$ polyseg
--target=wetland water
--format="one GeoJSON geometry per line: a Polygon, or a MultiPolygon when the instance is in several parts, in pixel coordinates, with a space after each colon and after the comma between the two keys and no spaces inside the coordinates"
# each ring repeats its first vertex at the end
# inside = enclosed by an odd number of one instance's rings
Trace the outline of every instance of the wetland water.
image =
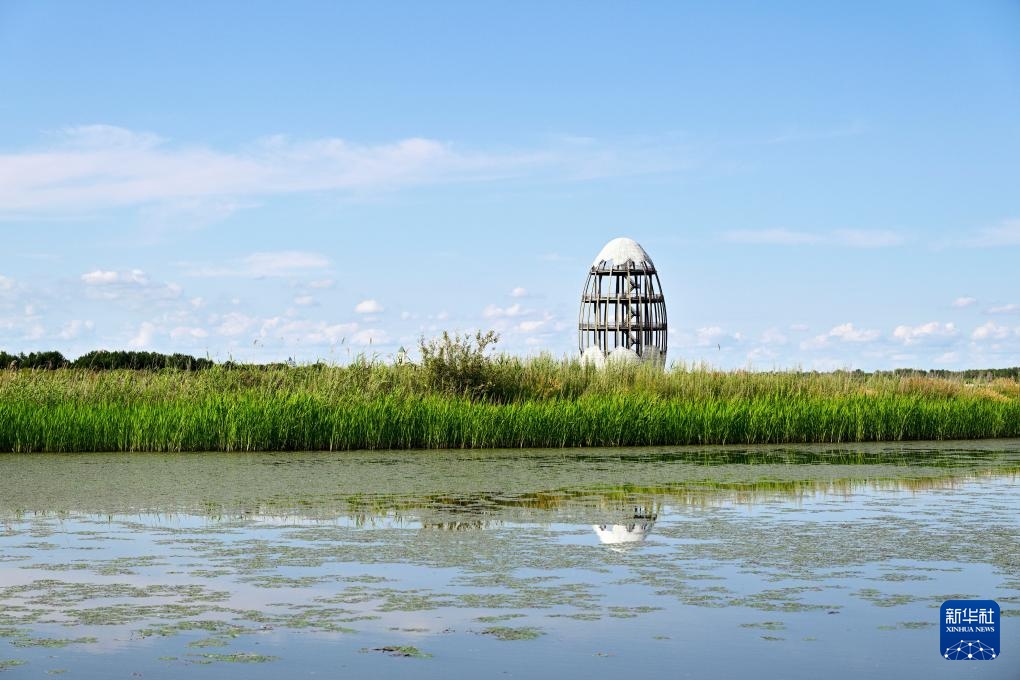
{"type": "Polygon", "coordinates": [[[891,678],[1020,677],[1020,440],[832,446],[329,453],[0,455],[0,672],[9,677],[182,677],[604,677],[626,673],[678,677],[891,678]],[[950,598],[997,599],[1003,611],[1002,656],[978,663],[950,662],[939,657],[938,606],[950,598]]]}

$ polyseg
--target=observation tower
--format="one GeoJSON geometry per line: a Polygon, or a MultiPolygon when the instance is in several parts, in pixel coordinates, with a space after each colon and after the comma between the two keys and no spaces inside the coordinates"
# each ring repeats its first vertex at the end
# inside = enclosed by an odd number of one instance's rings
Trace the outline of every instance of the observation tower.
{"type": "Polygon", "coordinates": [[[579,313],[578,332],[582,361],[600,366],[607,361],[635,362],[640,360],[664,363],[667,349],[667,326],[666,307],[657,271],[647,252],[631,238],[616,238],[605,245],[595,258],[589,270],[582,295],[579,313]]]}

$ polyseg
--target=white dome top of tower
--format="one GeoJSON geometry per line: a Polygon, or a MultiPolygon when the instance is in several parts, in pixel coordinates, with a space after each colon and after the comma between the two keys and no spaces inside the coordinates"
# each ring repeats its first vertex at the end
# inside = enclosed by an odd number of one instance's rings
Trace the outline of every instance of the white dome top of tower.
{"type": "Polygon", "coordinates": [[[612,240],[607,243],[595,258],[592,264],[596,266],[603,262],[612,261],[613,266],[620,266],[629,261],[633,261],[635,265],[644,264],[653,268],[654,266],[650,257],[640,244],[630,238],[620,237],[612,240]]]}

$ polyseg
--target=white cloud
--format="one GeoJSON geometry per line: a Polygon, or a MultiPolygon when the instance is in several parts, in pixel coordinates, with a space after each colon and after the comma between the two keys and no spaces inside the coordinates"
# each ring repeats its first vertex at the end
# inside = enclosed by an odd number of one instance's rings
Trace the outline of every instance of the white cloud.
{"type": "Polygon", "coordinates": [[[948,351],[934,358],[934,362],[938,364],[950,364],[955,363],[959,361],[959,354],[954,351],[948,351]]]}
{"type": "Polygon", "coordinates": [[[774,361],[779,355],[773,350],[764,346],[760,346],[754,348],[746,354],[748,362],[774,361]]]}
{"type": "Polygon", "coordinates": [[[297,251],[279,251],[275,252],[262,252],[254,253],[244,258],[245,263],[251,273],[257,276],[276,276],[289,274],[295,271],[313,269],[322,269],[329,266],[329,259],[317,253],[297,251]]]}
{"type": "Polygon", "coordinates": [[[856,248],[881,248],[901,245],[906,239],[902,235],[890,230],[838,230],[832,233],[831,241],[835,244],[856,248]]]}
{"type": "Polygon", "coordinates": [[[954,323],[951,322],[943,324],[934,321],[917,326],[898,325],[893,332],[893,337],[907,345],[914,344],[926,338],[933,337],[952,337],[957,335],[957,329],[954,323]]]}
{"type": "Polygon", "coordinates": [[[170,336],[173,340],[192,339],[200,339],[208,337],[208,332],[204,329],[200,327],[178,326],[171,330],[170,336]]]}
{"type": "Polygon", "coordinates": [[[309,306],[314,304],[315,300],[313,296],[309,295],[302,295],[294,298],[294,304],[301,306],[309,306]]]}
{"type": "Polygon", "coordinates": [[[81,276],[81,280],[88,285],[98,285],[115,283],[119,280],[119,276],[117,272],[111,271],[96,270],[91,272],[86,273],[81,276]]]}
{"type": "Polygon", "coordinates": [[[146,273],[140,269],[120,271],[97,269],[83,274],[79,277],[86,287],[86,295],[90,298],[104,300],[121,300],[136,304],[148,304],[162,300],[171,300],[179,297],[182,291],[181,286],[175,283],[155,283],[150,281],[146,273]]]}
{"type": "Polygon", "coordinates": [[[972,332],[971,337],[973,340],[1004,339],[1010,336],[1010,328],[999,325],[990,321],[978,327],[972,332]]]}
{"type": "Polygon", "coordinates": [[[186,274],[193,277],[234,277],[259,278],[292,276],[325,269],[330,266],[330,259],[318,253],[292,250],[281,251],[257,252],[224,264],[213,265],[190,262],[178,263],[183,267],[186,274]]]}
{"type": "Polygon", "coordinates": [[[69,126],[59,130],[59,137],[70,147],[82,149],[126,149],[143,150],[150,149],[166,141],[159,136],[149,133],[141,133],[110,125],[94,124],[92,125],[69,126]]]}
{"type": "Polygon", "coordinates": [[[515,298],[519,298],[527,296],[528,293],[526,289],[522,287],[515,287],[511,292],[511,296],[515,298]]]}
{"type": "Polygon", "coordinates": [[[308,283],[308,287],[316,289],[323,289],[330,288],[334,285],[334,281],[331,279],[320,279],[308,283]]]}
{"type": "Polygon", "coordinates": [[[853,324],[848,322],[834,327],[827,333],[804,341],[799,344],[802,349],[815,349],[828,346],[832,340],[854,343],[866,343],[874,341],[880,336],[880,332],[876,330],[855,328],[853,324]]]}
{"type": "Polygon", "coordinates": [[[219,335],[232,336],[242,334],[254,325],[256,321],[255,319],[239,312],[231,312],[217,318],[219,324],[216,331],[219,335]]]}
{"type": "Polygon", "coordinates": [[[289,346],[304,344],[311,345],[334,345],[346,340],[359,330],[358,323],[333,324],[323,321],[297,320],[289,320],[282,317],[273,317],[262,322],[259,332],[259,336],[265,339],[278,340],[289,346]]]}
{"type": "Polygon", "coordinates": [[[880,334],[878,330],[859,329],[855,328],[850,322],[834,327],[829,334],[830,336],[848,342],[870,342],[878,338],[880,334]]]}
{"type": "Polygon", "coordinates": [[[158,203],[145,205],[139,208],[139,221],[150,238],[156,241],[165,241],[167,233],[173,231],[194,231],[225,220],[241,210],[259,207],[259,203],[253,201],[243,202],[223,197],[213,197],[192,198],[186,197],[165,200],[158,203]]]}
{"type": "Polygon", "coordinates": [[[760,340],[763,343],[767,345],[784,345],[787,341],[787,337],[776,328],[769,328],[762,333],[760,340]]]}
{"type": "Polygon", "coordinates": [[[726,334],[720,326],[712,326],[710,327],[697,328],[696,332],[697,344],[703,346],[718,344],[718,341],[726,334]]]}
{"type": "Polygon", "coordinates": [[[64,325],[59,335],[60,338],[67,340],[77,338],[79,335],[92,332],[94,329],[94,322],[90,320],[80,320],[76,319],[70,321],[64,325]]]}
{"type": "Polygon", "coordinates": [[[546,324],[548,320],[526,320],[528,321],[523,321],[518,325],[518,329],[522,332],[527,333],[533,333],[543,328],[546,324]]]}
{"type": "Polygon", "coordinates": [[[990,308],[989,307],[988,312],[992,314],[1006,314],[1011,313],[1020,312],[1020,305],[1013,303],[1004,305],[990,308]]]}
{"type": "Polygon", "coordinates": [[[378,303],[375,299],[368,299],[360,302],[355,306],[354,311],[359,314],[374,314],[384,311],[384,307],[378,303]]]}
{"type": "Polygon", "coordinates": [[[667,141],[625,146],[590,143],[578,144],[557,140],[541,148],[501,151],[466,150],[449,143],[423,138],[407,138],[379,144],[359,144],[336,138],[297,140],[280,135],[257,140],[233,151],[178,143],[150,134],[103,124],[65,128],[47,148],[0,154],[0,215],[55,214],[128,206],[181,205],[240,205],[254,196],[336,191],[368,192],[431,184],[476,182],[527,176],[547,176],[574,180],[684,169],[691,165],[686,152],[667,141]]]}
{"type": "Polygon", "coordinates": [[[977,299],[973,297],[965,296],[961,296],[954,300],[951,306],[958,308],[964,308],[972,306],[977,303],[977,299]]]}
{"type": "Polygon", "coordinates": [[[524,312],[519,302],[508,307],[502,308],[492,304],[486,306],[482,313],[484,318],[488,319],[519,316],[524,312]]]}
{"type": "Polygon", "coordinates": [[[390,337],[386,331],[378,329],[366,329],[354,333],[351,339],[353,344],[365,346],[370,345],[379,345],[389,343],[390,337]]]}
{"type": "Polygon", "coordinates": [[[744,244],[779,245],[824,245],[857,248],[879,248],[896,246],[904,243],[906,239],[896,232],[888,230],[838,230],[827,232],[808,232],[783,229],[766,229],[764,230],[734,230],[723,233],[723,239],[730,242],[744,244]]]}
{"type": "Polygon", "coordinates": [[[10,290],[14,287],[15,281],[14,279],[6,276],[0,275],[0,290],[10,290]]]}
{"type": "Polygon", "coordinates": [[[1020,245],[1020,219],[1005,219],[996,225],[979,229],[970,237],[963,240],[963,244],[972,247],[992,247],[1020,245]]]}
{"type": "Polygon", "coordinates": [[[822,239],[820,235],[783,229],[767,229],[765,230],[740,230],[730,231],[723,234],[724,240],[736,243],[749,244],[797,245],[807,245],[820,243],[822,239]]]}
{"type": "Polygon", "coordinates": [[[94,286],[115,284],[145,286],[149,284],[148,278],[144,271],[140,269],[132,269],[132,270],[120,272],[112,271],[96,270],[86,273],[81,276],[81,280],[87,285],[94,286]]]}
{"type": "Polygon", "coordinates": [[[155,325],[150,322],[143,322],[139,327],[137,333],[128,342],[129,347],[136,349],[143,349],[150,346],[156,329],[155,325]]]}

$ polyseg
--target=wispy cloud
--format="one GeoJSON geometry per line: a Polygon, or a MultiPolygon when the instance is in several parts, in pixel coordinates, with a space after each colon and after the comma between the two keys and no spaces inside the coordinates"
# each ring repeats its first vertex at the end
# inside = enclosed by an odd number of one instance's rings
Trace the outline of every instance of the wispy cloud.
{"type": "Polygon", "coordinates": [[[961,296],[956,299],[952,304],[953,307],[960,308],[965,308],[970,307],[977,303],[977,298],[966,296],[961,296]]]}
{"type": "Polygon", "coordinates": [[[989,247],[1016,246],[1020,245],[1020,219],[1002,219],[998,224],[978,229],[969,236],[965,237],[960,244],[971,247],[989,247]]]}
{"type": "Polygon", "coordinates": [[[520,316],[524,311],[522,307],[519,303],[515,303],[507,307],[500,307],[494,304],[490,304],[485,307],[482,313],[484,318],[489,319],[520,316]]]}
{"type": "Polygon", "coordinates": [[[950,322],[946,323],[930,322],[917,326],[901,325],[896,327],[893,332],[893,337],[907,345],[912,345],[927,339],[935,337],[948,338],[956,336],[958,331],[954,323],[950,322]]]}
{"type": "Polygon", "coordinates": [[[85,294],[88,298],[108,301],[116,300],[137,305],[149,304],[159,301],[176,300],[181,294],[183,289],[179,284],[150,281],[149,277],[143,270],[135,268],[130,270],[122,271],[97,269],[81,274],[80,279],[84,285],[85,294]]]}
{"type": "Polygon", "coordinates": [[[1007,314],[1020,312],[1020,304],[1012,303],[988,308],[988,312],[992,314],[1007,314]]]}
{"type": "Polygon", "coordinates": [[[135,269],[127,272],[96,270],[82,274],[80,278],[86,285],[97,286],[118,284],[137,285],[144,285],[148,284],[148,279],[143,271],[139,269],[135,269]]]}
{"type": "Polygon", "coordinates": [[[83,334],[90,334],[95,328],[93,320],[84,320],[74,319],[65,324],[59,333],[59,337],[64,340],[74,339],[83,334]]]}
{"type": "Polygon", "coordinates": [[[244,206],[254,197],[307,192],[392,190],[416,185],[488,181],[515,177],[538,176],[575,180],[682,169],[691,165],[676,149],[663,150],[660,145],[614,146],[592,141],[556,141],[537,148],[494,151],[465,149],[445,141],[416,137],[378,144],[360,144],[333,137],[299,141],[283,135],[262,138],[234,151],[171,142],[157,135],[106,125],[86,125],[64,128],[45,149],[0,153],[0,217],[79,215],[87,211],[129,206],[145,207],[154,222],[180,222],[179,213],[197,213],[201,220],[217,220],[244,206]]]}
{"type": "Polygon", "coordinates": [[[136,333],[128,342],[129,347],[136,349],[144,349],[148,347],[152,344],[156,330],[156,326],[151,322],[146,321],[141,323],[136,333]]]}
{"type": "Polygon", "coordinates": [[[383,306],[374,299],[368,299],[360,302],[355,306],[354,311],[360,314],[373,314],[381,312],[384,310],[383,306]]]}
{"type": "Polygon", "coordinates": [[[192,326],[179,326],[174,328],[170,331],[169,335],[172,340],[180,340],[189,341],[198,340],[206,338],[209,334],[204,328],[192,326]]]}
{"type": "MultiPolygon", "coordinates": [[[[243,277],[256,278],[290,276],[301,273],[316,272],[326,269],[330,266],[330,260],[321,254],[303,251],[272,251],[270,252],[258,252],[221,264],[212,265],[203,263],[187,262],[178,263],[186,275],[194,277],[243,277]]],[[[322,287],[314,285],[321,282],[312,282],[313,287],[322,287]]]]}
{"type": "Polygon", "coordinates": [[[800,343],[801,349],[810,350],[829,346],[831,342],[869,343],[878,339],[881,335],[878,330],[857,328],[849,322],[834,327],[829,332],[804,341],[800,343]]]}
{"type": "Polygon", "coordinates": [[[723,240],[734,243],[757,245],[812,246],[830,246],[856,248],[881,248],[901,245],[907,240],[904,236],[892,230],[837,230],[825,232],[811,232],[782,229],[765,229],[763,230],[736,230],[728,231],[723,234],[723,240]]]}
{"type": "Polygon", "coordinates": [[[244,333],[256,323],[256,319],[242,313],[236,312],[230,312],[220,316],[214,316],[212,321],[217,324],[216,331],[219,335],[228,336],[235,336],[244,333]]]}
{"type": "Polygon", "coordinates": [[[860,121],[856,121],[842,126],[825,129],[790,128],[763,141],[767,144],[784,144],[789,143],[819,141],[859,136],[868,132],[868,126],[860,121]]]}
{"type": "Polygon", "coordinates": [[[1012,332],[1010,328],[989,321],[975,329],[971,334],[971,338],[978,341],[985,340],[991,340],[1004,339],[1010,336],[1012,332]]]}

